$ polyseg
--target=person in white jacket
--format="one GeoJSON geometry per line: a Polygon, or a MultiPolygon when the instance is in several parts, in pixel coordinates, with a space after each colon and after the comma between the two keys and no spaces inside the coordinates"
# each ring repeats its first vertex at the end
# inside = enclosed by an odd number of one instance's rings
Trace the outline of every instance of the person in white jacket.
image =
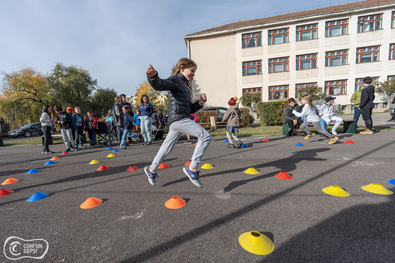
{"type": "Polygon", "coordinates": [[[53,152],[49,150],[49,145],[51,138],[51,136],[52,124],[50,115],[49,115],[51,111],[51,106],[47,105],[43,105],[42,115],[41,116],[40,120],[41,124],[41,128],[43,132],[44,136],[44,148],[42,152],[44,154],[51,154],[55,152],[53,152]]]}
{"type": "Polygon", "coordinates": [[[334,112],[333,105],[335,97],[330,97],[330,96],[325,98],[325,104],[321,105],[321,118],[325,123],[327,128],[332,121],[335,121],[335,123],[333,127],[331,132],[333,135],[337,135],[337,133],[336,131],[343,121],[343,119],[339,117],[335,116],[334,117],[334,112]]]}
{"type": "Polygon", "coordinates": [[[302,112],[300,113],[295,110],[292,111],[293,114],[298,117],[306,117],[306,121],[305,121],[301,124],[300,129],[303,129],[307,134],[307,136],[303,139],[307,140],[311,138],[311,137],[315,135],[315,133],[310,132],[308,128],[307,128],[310,123],[312,123],[316,130],[327,137],[330,138],[330,142],[327,144],[332,144],[336,142],[338,139],[338,137],[331,134],[324,130],[320,127],[320,119],[319,115],[321,112],[321,108],[316,104],[312,103],[313,99],[311,95],[304,95],[302,98],[302,104],[304,104],[304,106],[302,112]]]}

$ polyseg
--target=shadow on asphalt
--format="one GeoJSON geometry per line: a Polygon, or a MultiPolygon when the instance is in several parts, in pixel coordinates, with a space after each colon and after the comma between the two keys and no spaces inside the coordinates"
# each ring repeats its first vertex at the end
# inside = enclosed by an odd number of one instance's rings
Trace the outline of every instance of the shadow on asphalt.
{"type": "MultiPolygon", "coordinates": [[[[185,233],[163,242],[121,262],[123,263],[134,262],[148,262],[152,259],[180,245],[190,241],[227,223],[237,218],[244,216],[261,207],[291,192],[323,177],[363,157],[369,156],[370,154],[389,146],[393,146],[395,140],[383,146],[380,146],[368,152],[362,154],[345,163],[338,166],[322,172],[319,174],[292,187],[272,195],[259,200],[251,204],[219,218],[197,227],[185,233]]],[[[311,261],[298,261],[300,262],[316,262],[319,257],[321,263],[324,258],[320,257],[321,250],[328,248],[326,252],[337,253],[341,253],[341,247],[337,250],[333,250],[323,242],[321,247],[317,247],[318,251],[311,250],[316,253],[311,261]]],[[[390,218],[386,222],[383,227],[385,233],[393,235],[395,231],[389,232],[390,229],[394,230],[393,213],[389,213],[390,218]]],[[[378,207],[377,211],[369,212],[365,210],[364,215],[370,218],[382,213],[383,205],[372,205],[378,207]]],[[[369,228],[370,221],[361,222],[366,218],[362,217],[356,218],[352,211],[348,211],[349,217],[356,220],[361,223],[364,227],[369,228]]],[[[353,245],[355,252],[352,253],[358,253],[360,250],[357,245],[359,241],[356,238],[353,245]]],[[[388,253],[393,253],[393,242],[387,244],[388,253]],[[392,249],[388,248],[392,245],[392,249]]],[[[340,227],[343,221],[336,217],[335,226],[340,227]]],[[[387,209],[393,209],[393,202],[384,206],[387,209]]],[[[341,231],[337,232],[336,229],[331,228],[330,231],[333,231],[339,235],[342,235],[341,231]]],[[[379,224],[383,224],[378,217],[373,219],[379,224]]],[[[371,246],[364,249],[367,253],[371,252],[371,246]]],[[[353,228],[360,230],[359,225],[354,225],[353,228]]],[[[280,259],[275,262],[288,262],[280,259]]],[[[336,262],[347,262],[344,260],[337,260],[336,262]]],[[[308,249],[305,244],[301,249],[308,249]]],[[[328,233],[322,232],[321,237],[328,233]]],[[[317,233],[310,233],[310,235],[317,235],[317,233]]],[[[359,235],[363,236],[365,235],[359,232],[359,235]]],[[[296,243],[288,243],[291,246],[296,243]]],[[[274,257],[272,261],[264,261],[269,262],[274,262],[274,257]]],[[[368,262],[379,262],[374,260],[368,262]]],[[[350,235],[349,239],[354,238],[350,235]]],[[[345,229],[343,225],[341,229],[345,229]]],[[[335,258],[335,255],[330,256],[335,258]]],[[[355,210],[353,208],[349,210],[355,210]]],[[[362,262],[357,260],[356,262],[362,262]]],[[[361,260],[365,262],[366,260],[361,260]]]]}
{"type": "Polygon", "coordinates": [[[335,215],[297,235],[292,238],[287,242],[274,250],[274,252],[264,258],[261,262],[352,262],[394,262],[395,224],[393,214],[395,210],[395,195],[389,195],[389,202],[377,204],[365,205],[358,205],[343,211],[335,215]],[[288,255],[287,259],[284,255],[288,255]]]}

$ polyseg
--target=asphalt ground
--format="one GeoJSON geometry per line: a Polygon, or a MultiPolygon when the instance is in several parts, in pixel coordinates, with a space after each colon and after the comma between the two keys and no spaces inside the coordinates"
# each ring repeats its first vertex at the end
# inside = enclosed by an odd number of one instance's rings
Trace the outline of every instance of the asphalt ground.
{"type": "Polygon", "coordinates": [[[227,149],[223,138],[215,137],[206,152],[202,164],[211,163],[214,169],[201,171],[201,181],[205,184],[203,189],[196,188],[183,173],[182,168],[193,152],[194,146],[180,142],[164,161],[171,167],[158,172],[157,186],[150,186],[142,168],[150,163],[161,145],[159,141],[150,146],[134,145],[115,154],[115,158],[106,158],[112,152],[104,147],[86,148],[62,157],[63,144],[50,147],[60,159],[51,165],[44,165],[52,156],[41,154],[42,146],[34,145],[0,147],[0,182],[12,177],[21,180],[15,184],[0,186],[16,192],[0,198],[0,241],[4,251],[0,253],[0,262],[395,262],[395,195],[378,195],[361,190],[361,186],[378,183],[395,192],[395,186],[386,182],[395,178],[394,170],[395,144],[393,131],[381,131],[373,135],[349,134],[340,134],[340,141],[333,145],[327,145],[328,139],[316,136],[307,141],[301,136],[290,137],[278,136],[254,136],[241,138],[248,147],[239,149],[227,149]],[[44,239],[49,243],[48,252],[42,260],[24,259],[10,261],[3,255],[11,249],[5,239],[13,236],[27,240],[44,239]],[[275,246],[273,253],[264,256],[251,254],[240,246],[238,239],[241,234],[250,231],[258,231],[270,238],[275,246]],[[350,197],[336,197],[325,194],[322,189],[332,185],[339,185],[350,193],[350,197]],[[187,200],[186,206],[177,210],[170,210],[163,204],[174,195],[187,200]],[[102,204],[95,208],[84,210],[79,207],[89,196],[105,200],[102,204]],[[36,192],[46,192],[50,197],[28,204],[27,199],[36,192]],[[281,180],[274,176],[283,170],[293,176],[293,180],[281,180]],[[251,167],[261,172],[257,175],[249,175],[242,172],[251,167]],[[138,170],[130,172],[125,170],[131,165],[138,166],[138,170]],[[33,168],[41,171],[28,176],[27,171],[33,168]],[[110,168],[104,171],[96,171],[101,164],[110,168]],[[99,160],[100,164],[88,165],[93,159],[99,160]],[[356,144],[344,144],[350,139],[356,144]],[[261,142],[266,137],[270,142],[261,142]],[[303,147],[294,146],[302,142],[303,147]]]}

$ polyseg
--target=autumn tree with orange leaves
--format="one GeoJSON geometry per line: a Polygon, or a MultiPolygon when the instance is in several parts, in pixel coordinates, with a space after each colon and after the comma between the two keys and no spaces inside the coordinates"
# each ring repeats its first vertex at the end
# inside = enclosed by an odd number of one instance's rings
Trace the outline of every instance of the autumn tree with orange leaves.
{"type": "Polygon", "coordinates": [[[50,86],[46,77],[30,68],[26,68],[9,74],[4,74],[2,87],[0,95],[0,111],[3,112],[5,118],[10,123],[12,128],[17,124],[31,122],[38,122],[41,112],[43,104],[50,104],[51,92],[50,86]]]}

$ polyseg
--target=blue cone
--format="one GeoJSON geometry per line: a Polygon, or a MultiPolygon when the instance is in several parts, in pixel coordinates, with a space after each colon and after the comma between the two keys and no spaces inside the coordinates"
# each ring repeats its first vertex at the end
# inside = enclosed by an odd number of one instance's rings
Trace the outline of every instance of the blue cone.
{"type": "Polygon", "coordinates": [[[241,148],[247,148],[249,146],[245,144],[243,144],[242,143],[241,148]]]}
{"type": "Polygon", "coordinates": [[[223,143],[229,143],[229,140],[227,139],[223,141],[225,142],[223,143]]]}
{"type": "Polygon", "coordinates": [[[388,183],[395,185],[395,179],[391,179],[393,180],[389,180],[388,183]]]}
{"type": "Polygon", "coordinates": [[[51,161],[46,162],[44,165],[48,165],[55,164],[55,162],[51,161]]]}
{"type": "Polygon", "coordinates": [[[49,195],[45,193],[39,192],[37,192],[33,194],[30,198],[25,201],[29,202],[33,202],[41,200],[48,197],[49,195]]]}
{"type": "Polygon", "coordinates": [[[25,174],[33,174],[41,171],[38,170],[36,169],[32,169],[30,170],[25,174]]]}
{"type": "Polygon", "coordinates": [[[113,153],[118,152],[120,151],[117,149],[115,149],[111,152],[115,152],[113,153]]]}
{"type": "Polygon", "coordinates": [[[112,150],[113,148],[112,147],[108,147],[107,150],[112,150]]]}
{"type": "Polygon", "coordinates": [[[294,146],[305,146],[303,144],[299,143],[298,143],[294,146]]]}

